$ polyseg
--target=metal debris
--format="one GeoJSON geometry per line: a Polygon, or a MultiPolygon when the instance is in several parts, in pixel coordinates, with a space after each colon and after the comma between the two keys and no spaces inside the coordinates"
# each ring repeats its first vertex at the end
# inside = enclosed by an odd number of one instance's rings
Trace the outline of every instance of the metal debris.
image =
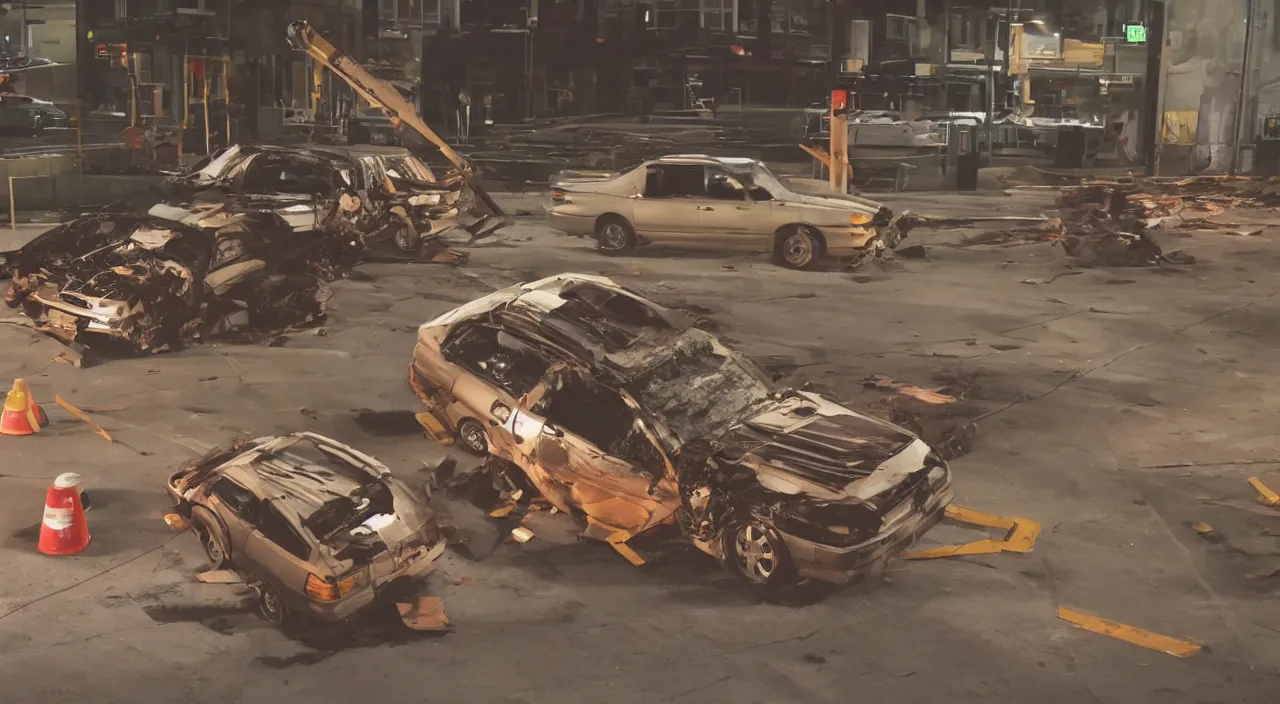
{"type": "Polygon", "coordinates": [[[954,403],[958,400],[956,397],[928,390],[915,386],[896,381],[889,377],[878,375],[872,375],[863,380],[863,385],[868,388],[872,388],[895,391],[903,395],[934,405],[940,405],[954,403]]]}

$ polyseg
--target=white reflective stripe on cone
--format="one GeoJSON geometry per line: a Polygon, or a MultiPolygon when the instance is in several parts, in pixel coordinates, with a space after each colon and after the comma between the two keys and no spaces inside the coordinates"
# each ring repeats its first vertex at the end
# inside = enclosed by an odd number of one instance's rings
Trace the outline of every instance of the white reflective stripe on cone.
{"type": "Polygon", "coordinates": [[[44,525],[54,530],[59,531],[65,530],[73,526],[74,510],[70,508],[60,508],[46,507],[44,512],[43,521],[44,525]]]}

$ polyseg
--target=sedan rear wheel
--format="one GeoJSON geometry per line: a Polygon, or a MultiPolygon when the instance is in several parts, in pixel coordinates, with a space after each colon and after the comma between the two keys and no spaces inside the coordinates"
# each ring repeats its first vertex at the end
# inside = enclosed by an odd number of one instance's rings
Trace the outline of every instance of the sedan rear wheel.
{"type": "Polygon", "coordinates": [[[273,625],[279,627],[285,624],[289,616],[289,609],[284,603],[278,591],[270,584],[263,582],[258,586],[259,596],[259,609],[263,617],[273,625]]]}
{"type": "Polygon", "coordinates": [[[606,215],[599,220],[596,226],[596,235],[599,251],[608,254],[615,254],[629,251],[635,247],[636,237],[633,229],[629,223],[620,216],[612,215],[606,215]]]}

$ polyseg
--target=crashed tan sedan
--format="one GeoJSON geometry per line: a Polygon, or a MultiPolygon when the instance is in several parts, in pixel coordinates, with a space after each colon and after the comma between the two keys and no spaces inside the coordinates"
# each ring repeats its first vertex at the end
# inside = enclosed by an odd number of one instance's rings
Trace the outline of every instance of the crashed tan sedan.
{"type": "Polygon", "coordinates": [[[800,193],[785,185],[760,160],[683,155],[659,158],[620,174],[567,174],[552,182],[552,205],[549,210],[550,226],[567,234],[594,239],[599,251],[608,254],[625,253],[644,243],[723,252],[769,252],[777,264],[796,269],[811,268],[825,258],[848,259],[883,246],[896,247],[900,237],[892,221],[893,212],[872,200],[836,193],[800,193]]]}
{"type": "Polygon", "coordinates": [[[810,578],[841,584],[877,571],[940,520],[953,494],[949,469],[927,444],[902,428],[849,409],[811,392],[773,391],[757,367],[675,312],[599,276],[565,274],[497,291],[421,325],[410,373],[411,384],[435,420],[471,451],[508,460],[555,508],[586,521],[584,536],[607,541],[635,563],[639,558],[625,541],[656,526],[676,523],[695,545],[750,582],[769,585],[810,578]]]}

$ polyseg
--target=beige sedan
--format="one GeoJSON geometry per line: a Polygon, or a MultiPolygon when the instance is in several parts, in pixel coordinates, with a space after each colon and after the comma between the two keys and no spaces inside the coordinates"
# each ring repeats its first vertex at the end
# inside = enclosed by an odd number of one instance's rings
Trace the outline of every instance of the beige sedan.
{"type": "Polygon", "coordinates": [[[644,243],[725,252],[769,251],[777,264],[798,269],[810,268],[824,258],[847,259],[880,246],[896,247],[898,238],[890,209],[867,199],[834,193],[820,195],[800,193],[783,184],[761,161],[749,159],[685,155],[659,158],[620,174],[579,174],[559,178],[552,183],[551,227],[571,235],[594,238],[600,251],[607,254],[625,253],[644,243]]]}

